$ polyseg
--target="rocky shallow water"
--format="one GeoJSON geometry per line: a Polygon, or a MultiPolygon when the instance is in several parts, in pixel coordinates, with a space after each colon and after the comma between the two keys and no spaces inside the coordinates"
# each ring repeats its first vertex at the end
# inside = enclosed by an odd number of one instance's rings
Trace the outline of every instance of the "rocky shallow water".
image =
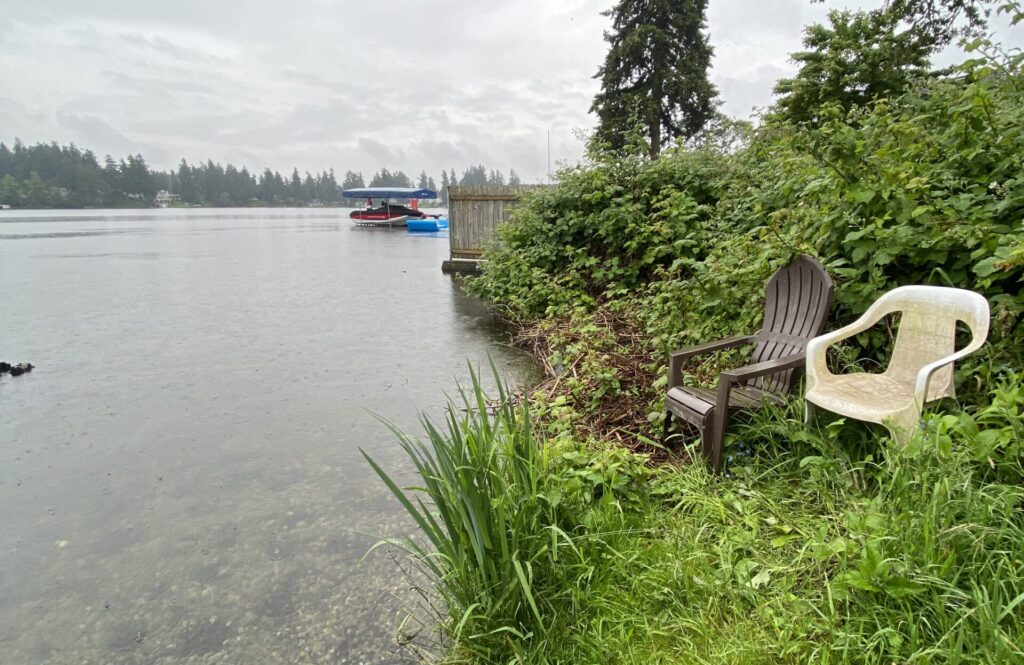
{"type": "Polygon", "coordinates": [[[528,359],[502,345],[503,335],[485,310],[438,270],[448,246],[441,238],[417,238],[398,231],[351,228],[343,210],[166,211],[0,212],[0,311],[6,312],[0,346],[5,357],[32,360],[35,372],[0,379],[0,648],[5,663],[392,663],[410,656],[394,642],[400,617],[419,600],[386,547],[363,557],[378,537],[405,535],[410,526],[359,454],[360,446],[399,475],[406,466],[390,435],[373,413],[414,431],[418,409],[440,416],[444,393],[467,375],[466,360],[486,364],[488,355],[512,378],[528,382],[533,370],[528,359]]]}

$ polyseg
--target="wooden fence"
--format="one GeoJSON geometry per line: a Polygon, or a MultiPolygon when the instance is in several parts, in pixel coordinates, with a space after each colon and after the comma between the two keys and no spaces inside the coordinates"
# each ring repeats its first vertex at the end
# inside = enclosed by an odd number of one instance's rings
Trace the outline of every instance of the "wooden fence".
{"type": "Polygon", "coordinates": [[[494,240],[497,226],[508,220],[509,212],[522,193],[544,185],[519,185],[517,186],[454,186],[449,189],[449,223],[450,257],[452,262],[478,260],[484,248],[494,240]]]}

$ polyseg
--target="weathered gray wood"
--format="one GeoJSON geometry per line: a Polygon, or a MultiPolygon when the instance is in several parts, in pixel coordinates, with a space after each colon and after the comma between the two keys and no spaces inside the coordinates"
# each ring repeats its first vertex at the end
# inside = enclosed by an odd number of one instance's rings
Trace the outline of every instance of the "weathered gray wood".
{"type": "Polygon", "coordinates": [[[779,401],[778,396],[791,391],[803,363],[806,344],[823,330],[828,315],[833,289],[832,281],[820,263],[808,256],[802,256],[774,274],[766,286],[765,308],[762,329],[755,335],[701,345],[673,353],[670,357],[669,384],[665,404],[665,435],[669,432],[673,415],[694,425],[701,433],[703,452],[709,457],[715,469],[720,470],[723,438],[729,412],[757,407],[764,401],[779,401]],[[684,359],[699,354],[737,346],[746,343],[754,344],[749,365],[720,374],[717,394],[704,389],[681,385],[681,370],[684,359]]]}
{"type": "Polygon", "coordinates": [[[453,260],[443,261],[441,268],[442,272],[448,274],[480,274],[482,261],[473,259],[455,259],[453,260]]]}
{"type": "Polygon", "coordinates": [[[454,186],[449,188],[449,228],[450,258],[454,260],[462,258],[473,259],[479,258],[485,248],[496,240],[496,228],[508,220],[516,202],[523,193],[544,186],[539,185],[499,186],[454,186]]]}

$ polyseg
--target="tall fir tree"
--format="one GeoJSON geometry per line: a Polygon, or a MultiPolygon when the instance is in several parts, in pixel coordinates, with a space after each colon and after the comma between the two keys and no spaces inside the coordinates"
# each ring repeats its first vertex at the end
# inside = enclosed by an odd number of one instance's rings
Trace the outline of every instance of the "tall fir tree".
{"type": "Polygon", "coordinates": [[[612,30],[604,34],[610,46],[605,62],[595,77],[601,79],[601,90],[595,97],[591,109],[599,118],[598,137],[615,148],[621,148],[630,132],[638,123],[646,129],[652,159],[659,155],[667,139],[689,139],[698,134],[715,112],[717,91],[707,77],[713,51],[704,32],[707,0],[621,0],[605,14],[613,18],[612,30]]]}
{"type": "Polygon", "coordinates": [[[343,190],[359,188],[363,188],[366,186],[361,172],[355,172],[350,170],[345,173],[342,185],[343,190]]]}
{"type": "Polygon", "coordinates": [[[446,171],[442,170],[441,181],[440,200],[443,205],[447,206],[448,202],[448,194],[449,182],[448,175],[446,171]]]}

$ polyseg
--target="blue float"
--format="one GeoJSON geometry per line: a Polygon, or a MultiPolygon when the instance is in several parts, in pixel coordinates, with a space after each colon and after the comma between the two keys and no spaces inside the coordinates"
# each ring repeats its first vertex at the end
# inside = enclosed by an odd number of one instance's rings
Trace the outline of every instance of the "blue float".
{"type": "Polygon", "coordinates": [[[428,217],[423,219],[407,219],[406,226],[409,232],[435,232],[449,228],[448,220],[444,218],[432,219],[428,217]]]}

